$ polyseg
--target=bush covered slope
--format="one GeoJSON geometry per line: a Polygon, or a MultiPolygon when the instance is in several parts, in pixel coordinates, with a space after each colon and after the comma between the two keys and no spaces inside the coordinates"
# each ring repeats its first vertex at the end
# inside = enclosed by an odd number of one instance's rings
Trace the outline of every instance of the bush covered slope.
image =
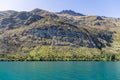
{"type": "Polygon", "coordinates": [[[120,50],[119,49],[120,43],[119,45],[120,38],[119,34],[120,24],[120,20],[115,18],[110,18],[99,16],[86,16],[82,14],[69,10],[65,10],[61,12],[57,13],[55,13],[39,9],[35,9],[29,12],[6,11],[0,12],[0,54],[1,60],[118,60],[120,59],[119,54],[120,50]]]}

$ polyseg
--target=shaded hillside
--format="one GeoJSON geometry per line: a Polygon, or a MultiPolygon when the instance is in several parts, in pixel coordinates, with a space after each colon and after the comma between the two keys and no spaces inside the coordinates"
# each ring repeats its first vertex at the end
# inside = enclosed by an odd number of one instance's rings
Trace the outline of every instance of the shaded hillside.
{"type": "Polygon", "coordinates": [[[63,10],[63,11],[56,13],[59,14],[68,14],[74,16],[86,16],[84,14],[73,12],[75,11],[69,10],[63,10]]]}

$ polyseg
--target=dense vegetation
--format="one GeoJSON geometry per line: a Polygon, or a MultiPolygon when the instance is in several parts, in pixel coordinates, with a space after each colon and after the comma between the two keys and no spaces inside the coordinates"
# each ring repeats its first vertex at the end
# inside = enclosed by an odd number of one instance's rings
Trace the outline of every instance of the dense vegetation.
{"type": "Polygon", "coordinates": [[[77,61],[75,60],[82,61],[87,61],[91,60],[96,61],[115,61],[120,60],[120,31],[119,33],[120,27],[120,20],[115,18],[110,18],[98,16],[86,16],[82,14],[73,12],[74,11],[69,10],[65,10],[59,13],[54,13],[39,9],[35,9],[35,10],[28,12],[22,11],[24,12],[10,11],[5,11],[1,12],[0,19],[0,60],[6,60],[11,61],[9,60],[18,61],[16,60],[23,61],[73,61],[77,61]]]}
{"type": "MultiPolygon", "coordinates": [[[[54,46],[56,47],[48,46],[38,46],[40,47],[36,47],[27,54],[21,54],[15,53],[13,54],[1,55],[1,58],[0,59],[3,60],[8,60],[8,61],[10,60],[17,61],[15,60],[20,61],[91,61],[89,60],[96,61],[115,61],[120,60],[120,54],[115,54],[106,52],[105,50],[101,50],[94,48],[90,49],[92,48],[81,47],[77,48],[67,46],[63,47],[58,47],[54,46]]],[[[27,51],[27,48],[24,48],[23,52],[27,51]]]]}

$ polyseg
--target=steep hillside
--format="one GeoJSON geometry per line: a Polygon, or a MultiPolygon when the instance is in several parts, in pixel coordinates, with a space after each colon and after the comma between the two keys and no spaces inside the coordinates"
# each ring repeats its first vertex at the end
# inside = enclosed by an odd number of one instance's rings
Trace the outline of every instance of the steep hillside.
{"type": "Polygon", "coordinates": [[[22,12],[12,11],[10,11],[12,10],[0,12],[0,46],[1,60],[119,60],[119,51],[120,53],[119,46],[119,38],[120,21],[119,19],[106,17],[98,16],[88,16],[69,10],[63,10],[62,12],[56,13],[51,12],[40,9],[35,9],[29,12],[23,11],[22,12]]]}

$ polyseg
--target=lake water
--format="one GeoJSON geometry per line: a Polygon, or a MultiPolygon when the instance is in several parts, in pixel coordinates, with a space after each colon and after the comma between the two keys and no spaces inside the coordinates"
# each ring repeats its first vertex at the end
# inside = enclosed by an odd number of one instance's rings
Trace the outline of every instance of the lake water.
{"type": "Polygon", "coordinates": [[[80,61],[62,62],[51,62],[47,61],[49,62],[0,62],[0,80],[120,80],[120,62],[95,62],[87,61],[89,62],[80,61]]]}

